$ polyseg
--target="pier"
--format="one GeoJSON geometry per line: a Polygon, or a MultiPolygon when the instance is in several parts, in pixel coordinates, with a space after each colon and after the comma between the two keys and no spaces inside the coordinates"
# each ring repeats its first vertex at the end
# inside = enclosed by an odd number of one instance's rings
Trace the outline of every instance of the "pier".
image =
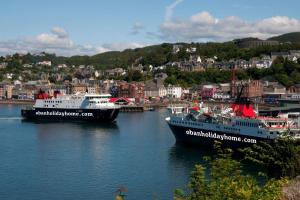
{"type": "Polygon", "coordinates": [[[122,106],[120,110],[120,112],[143,112],[144,111],[144,107],[142,106],[131,106],[125,105],[127,106],[122,106]]]}

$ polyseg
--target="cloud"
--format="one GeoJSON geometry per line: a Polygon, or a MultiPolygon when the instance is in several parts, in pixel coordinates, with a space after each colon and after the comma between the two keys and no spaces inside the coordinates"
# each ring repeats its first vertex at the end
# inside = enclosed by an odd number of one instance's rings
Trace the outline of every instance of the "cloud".
{"type": "Polygon", "coordinates": [[[132,48],[138,48],[143,47],[147,44],[135,43],[136,42],[119,43],[108,43],[100,45],[95,46],[87,44],[86,45],[76,44],[71,40],[66,30],[60,27],[54,27],[50,33],[43,33],[33,37],[27,37],[4,41],[0,41],[0,55],[5,55],[9,54],[20,53],[24,54],[29,52],[32,53],[46,52],[50,53],[54,53],[58,55],[68,56],[77,55],[92,55],[109,51],[121,51],[125,49],[132,48]]]}
{"type": "Polygon", "coordinates": [[[165,21],[170,21],[172,18],[174,9],[178,6],[178,4],[182,3],[184,0],[175,0],[175,2],[174,2],[170,5],[166,7],[165,16],[165,21]]]}
{"type": "Polygon", "coordinates": [[[140,48],[145,46],[145,44],[135,43],[137,42],[134,42],[130,43],[111,43],[103,44],[102,47],[106,49],[109,49],[111,51],[116,51],[128,49],[140,48]]]}
{"type": "Polygon", "coordinates": [[[132,29],[131,34],[135,35],[139,34],[142,29],[144,29],[144,27],[142,23],[138,22],[136,22],[132,27],[132,29]]]}
{"type": "Polygon", "coordinates": [[[247,37],[257,37],[263,39],[273,36],[285,33],[290,32],[300,31],[300,20],[294,18],[290,18],[286,16],[276,16],[259,20],[252,22],[244,20],[237,16],[229,16],[222,19],[218,19],[208,12],[204,11],[191,16],[189,19],[183,20],[175,20],[167,21],[163,22],[160,26],[160,35],[163,40],[172,41],[223,41],[247,37]]]}
{"type": "Polygon", "coordinates": [[[67,38],[68,36],[68,34],[66,30],[60,27],[55,27],[50,31],[55,35],[56,35],[61,38],[67,38]]]}

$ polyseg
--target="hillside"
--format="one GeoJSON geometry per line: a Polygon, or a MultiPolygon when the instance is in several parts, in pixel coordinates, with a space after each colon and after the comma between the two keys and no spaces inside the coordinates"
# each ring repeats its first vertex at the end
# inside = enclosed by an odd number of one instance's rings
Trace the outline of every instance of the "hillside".
{"type": "Polygon", "coordinates": [[[281,35],[274,37],[269,38],[268,40],[272,40],[280,42],[283,42],[281,43],[285,42],[300,43],[300,32],[291,32],[293,33],[289,33],[281,35]]]}
{"type": "Polygon", "coordinates": [[[217,61],[227,61],[231,59],[240,59],[249,60],[254,57],[258,57],[262,54],[270,55],[271,52],[276,52],[294,50],[300,50],[300,32],[296,33],[291,33],[271,38],[269,40],[292,41],[297,41],[299,42],[284,43],[280,44],[277,42],[271,45],[268,43],[273,41],[266,41],[267,45],[260,45],[264,41],[257,38],[249,38],[239,39],[227,42],[220,43],[216,42],[198,43],[175,43],[177,44],[166,43],[133,49],[127,49],[123,51],[115,51],[107,52],[90,56],[74,56],[70,57],[56,56],[55,54],[43,53],[41,55],[31,54],[27,54],[20,58],[18,54],[12,55],[13,59],[20,60],[22,64],[29,63],[36,63],[44,60],[48,60],[52,61],[53,65],[62,64],[66,64],[70,66],[75,65],[75,66],[82,65],[93,65],[97,69],[107,69],[120,67],[125,68],[132,66],[136,66],[140,64],[144,66],[150,65],[157,66],[163,65],[169,62],[176,62],[190,59],[190,56],[201,56],[201,58],[208,58],[217,57],[217,61]],[[186,50],[192,47],[195,48],[196,52],[189,52],[186,50]],[[180,51],[174,52],[173,46],[180,47],[180,51]],[[251,48],[244,48],[245,45],[251,48]]]}

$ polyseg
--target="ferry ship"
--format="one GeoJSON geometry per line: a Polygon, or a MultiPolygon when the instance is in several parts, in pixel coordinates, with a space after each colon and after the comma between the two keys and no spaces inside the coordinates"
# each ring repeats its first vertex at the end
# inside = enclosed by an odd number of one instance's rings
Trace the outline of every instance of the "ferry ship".
{"type": "Polygon", "coordinates": [[[21,110],[21,114],[24,118],[34,120],[41,120],[64,121],[87,121],[106,122],[110,122],[114,121],[117,117],[119,112],[120,107],[108,101],[112,96],[109,94],[85,94],[63,95],[56,95],[50,99],[44,92],[38,95],[35,103],[32,107],[23,109],[21,110]]]}
{"type": "Polygon", "coordinates": [[[258,141],[265,141],[269,142],[279,137],[284,137],[289,136],[295,139],[300,139],[299,128],[299,120],[297,120],[281,117],[261,117],[256,115],[252,106],[247,103],[235,102],[230,108],[212,109],[202,106],[190,108],[170,107],[171,115],[166,120],[174,135],[177,142],[196,144],[202,146],[213,146],[214,141],[221,141],[225,146],[234,147],[239,147],[252,145],[258,143],[258,141]]]}

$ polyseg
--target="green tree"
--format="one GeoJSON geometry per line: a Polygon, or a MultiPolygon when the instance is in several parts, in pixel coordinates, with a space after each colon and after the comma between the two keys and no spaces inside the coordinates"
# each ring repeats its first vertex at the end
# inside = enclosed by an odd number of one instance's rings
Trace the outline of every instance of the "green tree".
{"type": "Polygon", "coordinates": [[[270,144],[265,142],[261,142],[258,144],[247,148],[241,151],[245,153],[245,158],[253,162],[261,165],[266,168],[269,177],[274,177],[278,178],[286,176],[290,177],[294,177],[300,174],[300,147],[293,139],[286,137],[288,138],[281,138],[276,140],[270,144]]]}
{"type": "Polygon", "coordinates": [[[300,73],[296,70],[295,70],[290,74],[292,75],[290,75],[292,80],[294,84],[296,84],[300,83],[300,73]]]}
{"type": "Polygon", "coordinates": [[[242,169],[242,164],[238,161],[232,159],[230,151],[220,154],[214,160],[206,159],[208,162],[206,168],[201,165],[196,165],[192,172],[188,186],[190,190],[187,193],[179,189],[175,190],[174,197],[175,200],[223,200],[233,199],[246,200],[257,200],[255,199],[273,200],[280,199],[282,186],[287,183],[286,179],[274,180],[276,179],[271,179],[262,185],[258,184],[254,177],[248,175],[244,175],[242,169]],[[205,177],[206,171],[208,170],[209,177],[205,177]]]}
{"type": "Polygon", "coordinates": [[[143,74],[138,70],[134,70],[136,71],[133,71],[132,77],[132,81],[142,81],[143,79],[143,74]]]}
{"type": "Polygon", "coordinates": [[[293,83],[293,82],[289,76],[283,72],[284,73],[279,73],[275,74],[275,78],[278,79],[276,80],[285,86],[289,87],[294,84],[293,83]]]}

